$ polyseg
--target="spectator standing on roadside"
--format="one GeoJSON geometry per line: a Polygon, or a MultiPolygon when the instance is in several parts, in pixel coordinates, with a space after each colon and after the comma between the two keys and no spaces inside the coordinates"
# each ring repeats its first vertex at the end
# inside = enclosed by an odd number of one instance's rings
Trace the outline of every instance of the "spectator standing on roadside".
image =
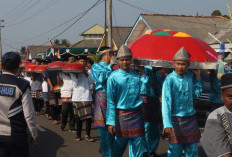
{"type": "Polygon", "coordinates": [[[27,133],[26,128],[28,128],[32,136],[32,140],[33,142],[32,146],[34,147],[37,142],[37,135],[38,135],[36,126],[34,110],[33,104],[30,91],[30,86],[28,82],[22,79],[16,77],[21,60],[19,54],[12,52],[6,52],[2,58],[2,65],[3,73],[0,77],[0,137],[0,157],[29,157],[28,146],[27,133]]]}

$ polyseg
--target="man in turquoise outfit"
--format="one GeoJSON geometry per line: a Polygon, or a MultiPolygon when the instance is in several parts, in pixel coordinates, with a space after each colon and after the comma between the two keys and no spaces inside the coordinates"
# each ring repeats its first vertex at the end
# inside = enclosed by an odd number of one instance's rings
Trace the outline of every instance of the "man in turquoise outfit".
{"type": "Polygon", "coordinates": [[[110,134],[106,125],[106,117],[107,99],[106,95],[107,81],[108,77],[109,77],[113,70],[112,68],[113,58],[113,51],[108,47],[102,47],[100,51],[101,59],[99,63],[95,64],[92,65],[91,69],[92,73],[92,77],[95,83],[95,91],[96,91],[94,107],[94,123],[93,125],[98,128],[98,131],[100,139],[100,149],[103,157],[110,157],[111,155],[111,151],[113,140],[113,136],[110,134]]]}
{"type": "Polygon", "coordinates": [[[209,77],[210,83],[210,100],[209,98],[210,104],[210,112],[211,112],[220,107],[224,105],[222,100],[221,99],[221,93],[220,89],[221,85],[220,81],[217,77],[217,70],[211,70],[210,73],[209,77]]]}
{"type": "Polygon", "coordinates": [[[226,69],[224,64],[225,64],[223,60],[224,60],[225,51],[224,53],[223,48],[221,48],[221,50],[218,54],[218,60],[217,65],[218,63],[218,69],[216,70],[211,70],[210,73],[209,77],[210,83],[210,90],[211,88],[210,95],[210,112],[211,112],[220,107],[224,105],[224,104],[221,99],[221,92],[220,90],[221,84],[220,80],[222,76],[226,73],[226,69]]]}
{"type": "Polygon", "coordinates": [[[142,97],[144,102],[143,101],[142,107],[144,122],[145,127],[146,151],[148,152],[150,156],[155,157],[159,157],[156,153],[159,144],[160,138],[160,128],[161,116],[160,101],[159,99],[161,95],[163,78],[161,74],[157,71],[148,66],[144,66],[146,76],[148,76],[148,80],[145,84],[141,81],[141,89],[140,87],[142,97]]]}
{"type": "Polygon", "coordinates": [[[202,91],[202,82],[200,78],[200,70],[194,70],[193,73],[187,70],[190,63],[190,56],[188,52],[182,47],[175,55],[173,64],[175,69],[172,73],[167,76],[163,84],[162,93],[162,112],[164,129],[164,133],[168,136],[169,140],[169,144],[168,157],[181,157],[183,151],[185,156],[186,157],[198,157],[198,144],[201,135],[198,126],[195,114],[196,112],[193,105],[193,98],[199,97],[202,91]]]}
{"type": "Polygon", "coordinates": [[[143,101],[140,95],[140,81],[142,80],[146,81],[147,79],[144,74],[144,70],[138,71],[130,68],[132,58],[132,54],[129,48],[124,45],[122,45],[119,50],[117,56],[117,61],[119,65],[120,69],[113,71],[107,81],[107,121],[108,129],[113,135],[115,132],[115,137],[112,150],[112,157],[122,157],[128,143],[129,143],[129,157],[139,157],[143,156],[143,152],[145,148],[145,141],[144,134],[145,136],[144,123],[142,113],[141,105],[143,101]]]}

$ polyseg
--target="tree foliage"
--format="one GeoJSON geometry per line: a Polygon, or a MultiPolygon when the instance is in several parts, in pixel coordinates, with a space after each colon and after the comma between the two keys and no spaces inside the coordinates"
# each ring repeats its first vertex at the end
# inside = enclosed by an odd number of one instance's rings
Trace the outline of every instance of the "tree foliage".
{"type": "Polygon", "coordinates": [[[24,46],[22,46],[20,50],[20,53],[25,54],[26,50],[26,47],[24,46]]]}
{"type": "Polygon", "coordinates": [[[61,45],[64,45],[68,47],[70,46],[70,42],[66,39],[62,39],[61,41],[61,45]]]}
{"type": "Polygon", "coordinates": [[[54,42],[55,45],[62,45],[68,47],[71,45],[69,41],[66,39],[55,39],[54,42]]]}
{"type": "Polygon", "coordinates": [[[60,45],[61,44],[59,39],[55,39],[54,42],[55,45],[60,45]]]}
{"type": "Polygon", "coordinates": [[[214,10],[211,15],[212,16],[222,16],[221,12],[218,10],[214,10]]]}
{"type": "Polygon", "coordinates": [[[227,15],[223,15],[224,18],[230,19],[231,18],[227,15]]]}

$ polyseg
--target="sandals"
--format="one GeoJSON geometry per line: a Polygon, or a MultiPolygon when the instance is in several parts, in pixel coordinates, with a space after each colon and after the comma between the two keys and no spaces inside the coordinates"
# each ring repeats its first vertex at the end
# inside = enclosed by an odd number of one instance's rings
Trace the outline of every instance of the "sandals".
{"type": "Polygon", "coordinates": [[[94,142],[94,139],[89,136],[86,135],[85,137],[85,141],[86,140],[89,142],[94,142]]]}
{"type": "Polygon", "coordinates": [[[75,141],[79,141],[83,140],[79,137],[75,138],[75,141]]]}

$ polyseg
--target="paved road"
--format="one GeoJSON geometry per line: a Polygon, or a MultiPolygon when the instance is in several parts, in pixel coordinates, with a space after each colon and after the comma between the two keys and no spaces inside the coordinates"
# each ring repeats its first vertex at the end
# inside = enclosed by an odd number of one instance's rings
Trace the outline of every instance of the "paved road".
{"type": "MultiPolygon", "coordinates": [[[[92,137],[96,139],[96,142],[94,142],[90,143],[85,140],[78,142],[74,140],[75,136],[75,133],[71,132],[70,132],[66,129],[65,131],[61,131],[60,126],[61,125],[52,125],[52,121],[46,119],[44,115],[40,115],[36,117],[39,130],[39,137],[38,144],[36,148],[30,149],[30,157],[101,157],[101,154],[99,152],[99,141],[97,131],[96,129],[93,129],[91,133],[92,137]]],[[[163,157],[165,157],[168,147],[168,143],[165,141],[161,140],[157,153],[163,157]]],[[[128,148],[124,154],[124,157],[128,157],[128,148]]],[[[201,152],[203,151],[200,151],[200,157],[204,157],[201,152]]],[[[85,134],[84,130],[82,134],[84,135],[85,134]]]]}

